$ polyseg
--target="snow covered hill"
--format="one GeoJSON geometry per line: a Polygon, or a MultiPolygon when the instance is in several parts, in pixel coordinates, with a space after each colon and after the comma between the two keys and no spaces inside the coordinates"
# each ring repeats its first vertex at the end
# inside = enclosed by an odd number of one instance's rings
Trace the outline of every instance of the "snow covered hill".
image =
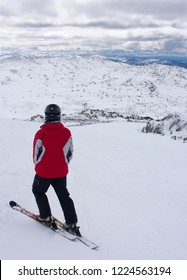
{"type": "MultiPolygon", "coordinates": [[[[0,62],[0,132],[0,171],[1,175],[0,192],[1,199],[0,210],[0,255],[1,259],[187,259],[187,240],[186,206],[187,196],[186,185],[187,177],[186,172],[187,166],[186,145],[179,141],[172,141],[168,138],[142,132],[144,126],[145,132],[149,132],[149,128],[167,134],[166,128],[173,133],[177,128],[167,116],[177,116],[178,123],[186,129],[187,101],[187,69],[153,64],[145,66],[135,66],[106,60],[100,57],[61,56],[32,59],[28,56],[17,59],[7,59],[0,62]],[[69,190],[76,205],[82,233],[100,245],[99,251],[92,251],[78,242],[72,243],[11,209],[7,203],[12,199],[32,211],[38,212],[31,190],[34,173],[32,159],[32,140],[42,121],[44,107],[50,103],[60,104],[62,111],[62,120],[72,131],[75,149],[74,159],[71,164],[68,180],[69,190]],[[146,128],[146,124],[141,121],[150,120],[150,126],[146,128]],[[89,123],[93,125],[82,126],[89,123]],[[158,118],[161,122],[158,126],[158,118]]],[[[54,215],[63,220],[62,212],[52,189],[49,189],[49,197],[54,215]]]]}
{"type": "Polygon", "coordinates": [[[103,110],[106,112],[116,112],[126,116],[132,115],[147,116],[154,118],[166,117],[169,113],[180,113],[187,112],[187,69],[162,65],[153,64],[145,66],[136,66],[110,61],[98,56],[92,57],[68,56],[62,56],[61,57],[34,59],[9,59],[1,61],[0,68],[0,104],[1,108],[0,117],[21,119],[43,114],[43,109],[48,103],[55,102],[60,105],[65,118],[70,115],[78,115],[86,109],[92,109],[103,110]]]}

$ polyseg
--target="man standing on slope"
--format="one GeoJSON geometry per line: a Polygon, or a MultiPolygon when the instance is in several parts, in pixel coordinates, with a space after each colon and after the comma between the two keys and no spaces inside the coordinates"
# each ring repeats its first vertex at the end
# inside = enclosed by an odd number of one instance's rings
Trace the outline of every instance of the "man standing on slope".
{"type": "Polygon", "coordinates": [[[49,202],[46,193],[51,184],[52,185],[60,202],[65,218],[65,226],[68,231],[76,235],[81,236],[79,229],[77,226],[77,217],[74,204],[67,189],[66,185],[68,170],[68,164],[72,158],[73,152],[73,147],[72,138],[70,130],[61,123],[61,110],[59,106],[55,104],[49,104],[45,110],[45,122],[35,135],[33,145],[33,158],[36,173],[34,179],[32,190],[36,200],[37,206],[38,204],[39,214],[38,219],[49,224],[53,223],[49,202]]]}

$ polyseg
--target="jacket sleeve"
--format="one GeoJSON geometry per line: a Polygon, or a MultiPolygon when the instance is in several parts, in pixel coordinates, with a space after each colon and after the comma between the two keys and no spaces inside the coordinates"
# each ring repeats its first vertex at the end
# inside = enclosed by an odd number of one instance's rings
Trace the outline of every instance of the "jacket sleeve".
{"type": "Polygon", "coordinates": [[[72,136],[70,135],[63,149],[65,159],[67,163],[69,163],[73,157],[73,145],[72,136]]]}
{"type": "Polygon", "coordinates": [[[35,159],[36,157],[35,153],[35,149],[37,138],[37,134],[36,132],[33,142],[33,152],[32,153],[33,163],[35,163],[35,159]]]}
{"type": "Polygon", "coordinates": [[[45,152],[45,149],[42,143],[42,140],[40,138],[42,137],[39,137],[39,132],[37,133],[36,134],[34,138],[33,145],[33,161],[35,165],[40,161],[41,161],[42,158],[45,152]]]}

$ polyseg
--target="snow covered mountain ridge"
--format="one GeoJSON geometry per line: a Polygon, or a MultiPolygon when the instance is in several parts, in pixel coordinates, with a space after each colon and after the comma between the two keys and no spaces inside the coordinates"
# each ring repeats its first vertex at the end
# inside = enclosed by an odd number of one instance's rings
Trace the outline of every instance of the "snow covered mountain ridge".
{"type": "Polygon", "coordinates": [[[130,119],[160,119],[165,117],[170,114],[182,114],[182,118],[186,119],[187,111],[187,69],[181,67],[165,65],[151,62],[146,65],[131,65],[124,62],[114,61],[105,57],[97,56],[62,55],[59,51],[58,55],[46,52],[41,55],[18,54],[18,56],[13,55],[13,53],[8,55],[4,54],[0,64],[0,69],[1,73],[0,80],[0,104],[1,108],[0,117],[5,118],[28,119],[35,119],[34,116],[42,116],[45,106],[50,103],[56,103],[60,105],[63,114],[62,117],[65,122],[77,123],[103,121],[130,119]]]}
{"type": "Polygon", "coordinates": [[[29,50],[22,50],[9,48],[1,49],[0,47],[0,61],[9,60],[18,60],[27,59],[34,60],[44,58],[48,58],[63,57],[68,55],[74,56],[76,55],[84,57],[96,56],[100,56],[104,59],[116,62],[126,63],[130,65],[143,65],[141,66],[152,64],[157,64],[175,66],[187,68],[187,57],[167,56],[149,55],[133,54],[129,54],[123,51],[115,50],[100,51],[96,52],[66,51],[61,50],[41,51],[34,48],[29,50]]]}

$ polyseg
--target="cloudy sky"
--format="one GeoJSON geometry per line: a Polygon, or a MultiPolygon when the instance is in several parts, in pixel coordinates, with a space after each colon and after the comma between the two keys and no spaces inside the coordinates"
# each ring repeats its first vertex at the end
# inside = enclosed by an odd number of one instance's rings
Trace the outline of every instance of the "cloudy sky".
{"type": "Polygon", "coordinates": [[[97,51],[98,50],[123,50],[129,52],[153,53],[162,54],[187,56],[187,0],[14,0],[0,0],[0,46],[1,50],[14,47],[37,47],[41,48],[71,50],[74,49],[97,51]]]}

